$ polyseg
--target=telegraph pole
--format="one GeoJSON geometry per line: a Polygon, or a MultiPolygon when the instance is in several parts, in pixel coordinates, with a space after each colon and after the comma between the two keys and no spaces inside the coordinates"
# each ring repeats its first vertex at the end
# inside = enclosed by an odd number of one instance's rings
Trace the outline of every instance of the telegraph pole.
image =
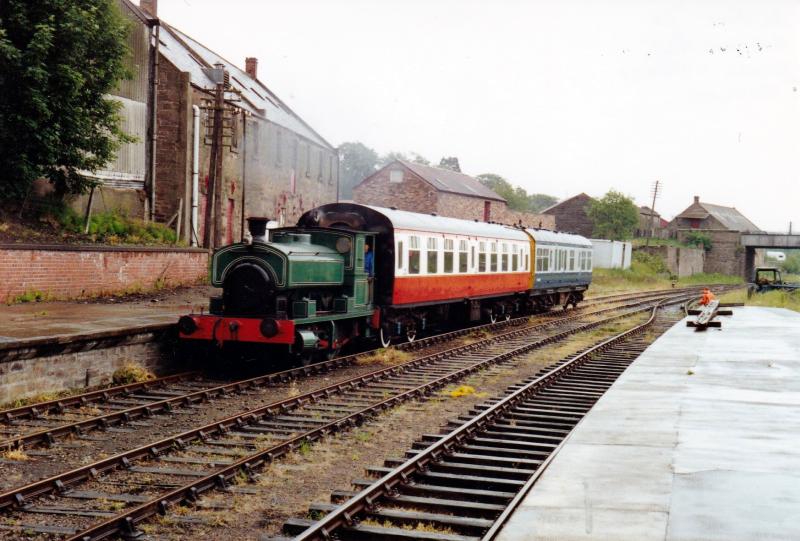
{"type": "Polygon", "coordinates": [[[213,123],[211,147],[209,182],[206,196],[206,200],[203,247],[208,248],[213,248],[217,246],[216,237],[218,228],[216,222],[221,214],[219,210],[221,206],[220,197],[222,180],[222,137],[223,133],[222,128],[224,108],[225,85],[223,80],[216,84],[213,112],[213,123]]]}
{"type": "Polygon", "coordinates": [[[654,227],[655,217],[655,203],[658,196],[659,191],[661,187],[660,180],[656,180],[653,186],[652,191],[652,196],[651,214],[650,221],[650,231],[646,238],[646,246],[649,246],[649,239],[653,236],[655,225],[654,227]]]}

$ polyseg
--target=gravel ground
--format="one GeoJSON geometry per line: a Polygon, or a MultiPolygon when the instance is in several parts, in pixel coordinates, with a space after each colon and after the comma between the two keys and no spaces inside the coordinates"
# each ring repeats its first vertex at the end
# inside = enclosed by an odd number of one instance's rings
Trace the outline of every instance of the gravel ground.
{"type": "Polygon", "coordinates": [[[261,536],[281,535],[282,523],[291,516],[306,517],[310,503],[329,501],[330,493],[337,489],[351,490],[350,480],[367,477],[365,467],[381,465],[386,458],[401,457],[422,434],[435,433],[450,420],[467,413],[474,406],[492,396],[502,393],[508,386],[534,374],[541,368],[643,321],[647,317],[639,315],[576,336],[568,342],[544,347],[528,354],[509,364],[493,367],[472,376],[458,384],[472,386],[476,392],[455,398],[450,395],[449,388],[425,400],[403,405],[381,415],[361,427],[317,443],[274,462],[263,474],[257,483],[243,485],[258,490],[253,494],[228,494],[215,491],[202,499],[202,505],[213,509],[187,508],[143,526],[153,539],[218,538],[224,530],[226,540],[257,540],[261,536]]]}

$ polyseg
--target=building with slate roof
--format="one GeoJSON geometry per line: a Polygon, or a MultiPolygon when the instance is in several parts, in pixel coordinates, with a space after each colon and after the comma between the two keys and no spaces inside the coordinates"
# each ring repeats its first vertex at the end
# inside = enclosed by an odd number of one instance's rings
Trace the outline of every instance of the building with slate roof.
{"type": "Polygon", "coordinates": [[[543,210],[542,214],[553,216],[555,220],[557,230],[567,232],[579,234],[591,238],[593,234],[594,225],[588,214],[587,210],[590,204],[594,199],[585,193],[581,193],[557,203],[543,210]]]}
{"type": "Polygon", "coordinates": [[[550,216],[520,212],[509,209],[506,200],[471,176],[459,172],[401,160],[395,160],[366,178],[353,188],[353,201],[364,204],[471,220],[509,224],[521,224],[530,227],[555,229],[555,220],[550,216]]]}
{"type": "Polygon", "coordinates": [[[154,216],[157,221],[177,223],[182,239],[194,238],[203,245],[204,218],[211,165],[212,104],[218,79],[224,79],[226,108],[220,214],[216,221],[218,245],[240,240],[244,217],[264,216],[284,224],[294,224],[303,213],[314,206],[337,201],[339,172],[337,150],[295,112],[258,77],[258,61],[254,58],[247,58],[243,69],[171,25],[157,18],[157,0],[141,0],[139,7],[159,24],[156,106],[155,195],[154,216]],[[192,168],[195,105],[199,110],[199,222],[195,232],[191,232],[192,168]]]}
{"type": "MultiPolygon", "coordinates": [[[[671,236],[682,242],[698,235],[707,236],[711,242],[711,249],[706,252],[704,272],[743,276],[745,270],[745,250],[741,243],[741,234],[761,231],[758,227],[735,208],[702,202],[698,196],[694,196],[694,202],[671,221],[668,226],[671,236]]],[[[763,250],[755,250],[756,265],[763,261],[763,250]]]]}

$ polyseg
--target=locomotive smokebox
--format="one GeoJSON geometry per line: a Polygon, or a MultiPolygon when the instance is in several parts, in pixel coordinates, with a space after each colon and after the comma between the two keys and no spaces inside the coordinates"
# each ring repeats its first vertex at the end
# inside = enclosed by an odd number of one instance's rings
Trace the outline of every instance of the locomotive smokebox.
{"type": "Polygon", "coordinates": [[[263,243],[267,242],[267,237],[266,232],[268,223],[271,219],[264,217],[247,217],[248,229],[253,241],[261,242],[263,243]]]}

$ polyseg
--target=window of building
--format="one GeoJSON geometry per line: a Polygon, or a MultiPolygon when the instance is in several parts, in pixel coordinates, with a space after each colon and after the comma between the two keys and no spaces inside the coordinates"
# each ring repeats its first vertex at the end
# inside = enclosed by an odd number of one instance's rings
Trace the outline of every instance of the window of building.
{"type": "Polygon", "coordinates": [[[408,266],[409,274],[420,274],[420,255],[419,236],[409,236],[408,266]]]}
{"type": "Polygon", "coordinates": [[[454,243],[453,239],[444,239],[444,256],[443,273],[454,273],[454,243]]]}
{"type": "Polygon", "coordinates": [[[403,257],[403,241],[401,240],[397,242],[396,257],[396,265],[397,269],[402,269],[403,257]]]}
{"type": "Polygon", "coordinates": [[[484,204],[484,220],[485,222],[489,222],[491,218],[491,202],[489,201],[485,201],[484,204]]]}
{"type": "Polygon", "coordinates": [[[468,244],[466,240],[459,240],[459,273],[468,273],[468,244]]]}
{"type": "Polygon", "coordinates": [[[482,241],[479,243],[478,266],[478,272],[486,272],[487,268],[486,261],[486,243],[482,241]]]}
{"type": "Polygon", "coordinates": [[[403,180],[403,171],[399,169],[392,169],[394,170],[390,170],[390,176],[389,178],[390,182],[395,183],[401,183],[403,180]]]}
{"type": "Polygon", "coordinates": [[[427,274],[436,274],[438,271],[438,239],[434,237],[429,237],[427,240],[427,274]]]}

